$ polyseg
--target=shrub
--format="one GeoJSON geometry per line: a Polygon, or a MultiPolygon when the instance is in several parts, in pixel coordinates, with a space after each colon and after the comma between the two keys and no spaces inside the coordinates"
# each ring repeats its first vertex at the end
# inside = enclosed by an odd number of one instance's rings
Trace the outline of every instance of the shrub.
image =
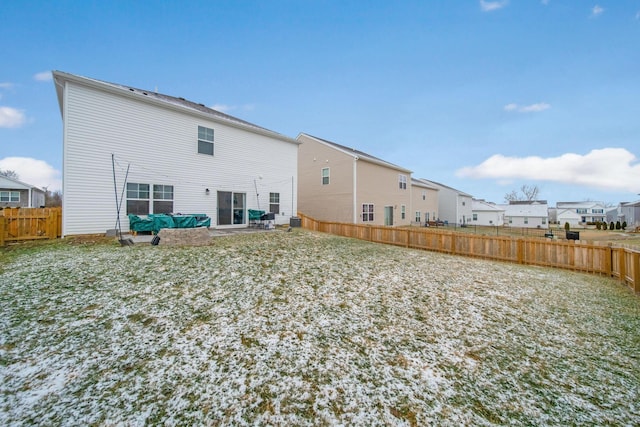
{"type": "Polygon", "coordinates": [[[570,224],[567,222],[565,222],[564,227],[565,231],[569,231],[570,229],[570,224]]]}
{"type": "Polygon", "coordinates": [[[616,230],[620,230],[622,228],[621,225],[620,221],[617,221],[615,226],[616,228],[616,230]]]}
{"type": "Polygon", "coordinates": [[[609,230],[614,230],[615,226],[614,222],[612,220],[609,225],[609,230]]]}
{"type": "Polygon", "coordinates": [[[622,225],[622,229],[625,230],[627,226],[627,222],[625,221],[623,221],[622,225]]]}
{"type": "Polygon", "coordinates": [[[596,225],[596,229],[599,230],[601,229],[601,224],[598,220],[595,225],[596,225]]]}

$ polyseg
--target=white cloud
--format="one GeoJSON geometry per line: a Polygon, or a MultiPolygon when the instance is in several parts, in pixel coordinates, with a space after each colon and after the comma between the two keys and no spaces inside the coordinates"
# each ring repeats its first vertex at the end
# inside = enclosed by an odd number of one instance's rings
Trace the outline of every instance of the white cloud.
{"type": "Polygon", "coordinates": [[[591,16],[594,17],[596,17],[600,15],[604,12],[605,9],[598,5],[596,5],[592,8],[592,12],[591,16]]]}
{"type": "Polygon", "coordinates": [[[3,82],[1,83],[0,84],[0,89],[10,89],[14,87],[14,84],[9,82],[3,82]]]}
{"type": "Polygon", "coordinates": [[[5,170],[14,170],[18,175],[20,181],[42,188],[46,187],[51,191],[56,191],[62,189],[61,173],[46,162],[41,160],[25,157],[8,157],[0,160],[0,169],[5,170]]]}
{"type": "Polygon", "coordinates": [[[546,181],[578,185],[612,191],[628,191],[635,194],[640,193],[640,166],[634,154],[623,148],[606,148],[593,150],[585,155],[570,153],[564,154],[558,157],[544,158],[536,156],[522,157],[509,157],[499,154],[493,155],[479,165],[460,169],[456,172],[456,176],[477,179],[487,178],[499,180],[518,179],[546,181]]]}
{"type": "Polygon", "coordinates": [[[511,112],[511,111],[523,113],[540,112],[551,108],[551,105],[547,103],[537,103],[529,105],[520,105],[513,103],[511,103],[504,106],[504,110],[511,112]]]}
{"type": "Polygon", "coordinates": [[[491,11],[497,10],[507,6],[509,0],[493,1],[480,0],[480,4],[481,10],[486,12],[491,11]]]}
{"type": "Polygon", "coordinates": [[[52,75],[50,71],[45,71],[37,73],[33,76],[34,80],[44,82],[51,81],[52,79],[52,75]]]}
{"type": "Polygon", "coordinates": [[[23,111],[13,108],[4,106],[0,106],[0,128],[17,128],[23,125],[26,121],[26,117],[23,111]]]}

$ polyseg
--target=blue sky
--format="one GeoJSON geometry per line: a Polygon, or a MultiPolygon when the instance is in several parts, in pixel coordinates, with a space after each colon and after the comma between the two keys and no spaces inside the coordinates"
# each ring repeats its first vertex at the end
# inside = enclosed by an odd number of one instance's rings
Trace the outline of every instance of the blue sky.
{"type": "Polygon", "coordinates": [[[640,0],[382,1],[314,1],[292,0],[252,1],[2,1],[0,36],[2,47],[0,74],[0,169],[16,170],[24,182],[59,189],[62,165],[62,123],[50,69],[183,97],[292,137],[302,132],[353,147],[412,170],[414,176],[441,182],[485,200],[502,203],[505,194],[526,184],[540,187],[540,197],[553,205],[559,201],[596,200],[613,204],[640,198],[640,0]]]}

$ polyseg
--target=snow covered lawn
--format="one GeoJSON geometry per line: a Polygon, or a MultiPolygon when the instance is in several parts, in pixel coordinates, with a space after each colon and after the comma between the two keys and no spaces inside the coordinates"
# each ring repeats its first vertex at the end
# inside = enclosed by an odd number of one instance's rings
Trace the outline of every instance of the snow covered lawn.
{"type": "Polygon", "coordinates": [[[0,425],[40,424],[49,425],[334,425],[494,425],[636,425],[640,419],[640,299],[618,281],[568,272],[477,260],[380,245],[296,229],[290,233],[280,231],[216,238],[209,247],[178,248],[144,245],[124,247],[114,244],[89,245],[58,243],[0,253],[0,354],[0,425]]]}

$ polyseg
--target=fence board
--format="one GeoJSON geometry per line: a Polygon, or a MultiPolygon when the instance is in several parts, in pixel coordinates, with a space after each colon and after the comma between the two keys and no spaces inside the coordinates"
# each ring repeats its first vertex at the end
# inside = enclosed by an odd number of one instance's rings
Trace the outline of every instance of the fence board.
{"type": "Polygon", "coordinates": [[[459,255],[524,264],[565,269],[617,278],[631,287],[636,292],[640,292],[640,251],[624,248],[613,248],[609,246],[595,245],[571,241],[550,240],[546,238],[529,238],[479,235],[427,228],[412,229],[329,222],[323,222],[298,214],[301,219],[301,226],[306,229],[318,231],[380,243],[459,255]]]}

